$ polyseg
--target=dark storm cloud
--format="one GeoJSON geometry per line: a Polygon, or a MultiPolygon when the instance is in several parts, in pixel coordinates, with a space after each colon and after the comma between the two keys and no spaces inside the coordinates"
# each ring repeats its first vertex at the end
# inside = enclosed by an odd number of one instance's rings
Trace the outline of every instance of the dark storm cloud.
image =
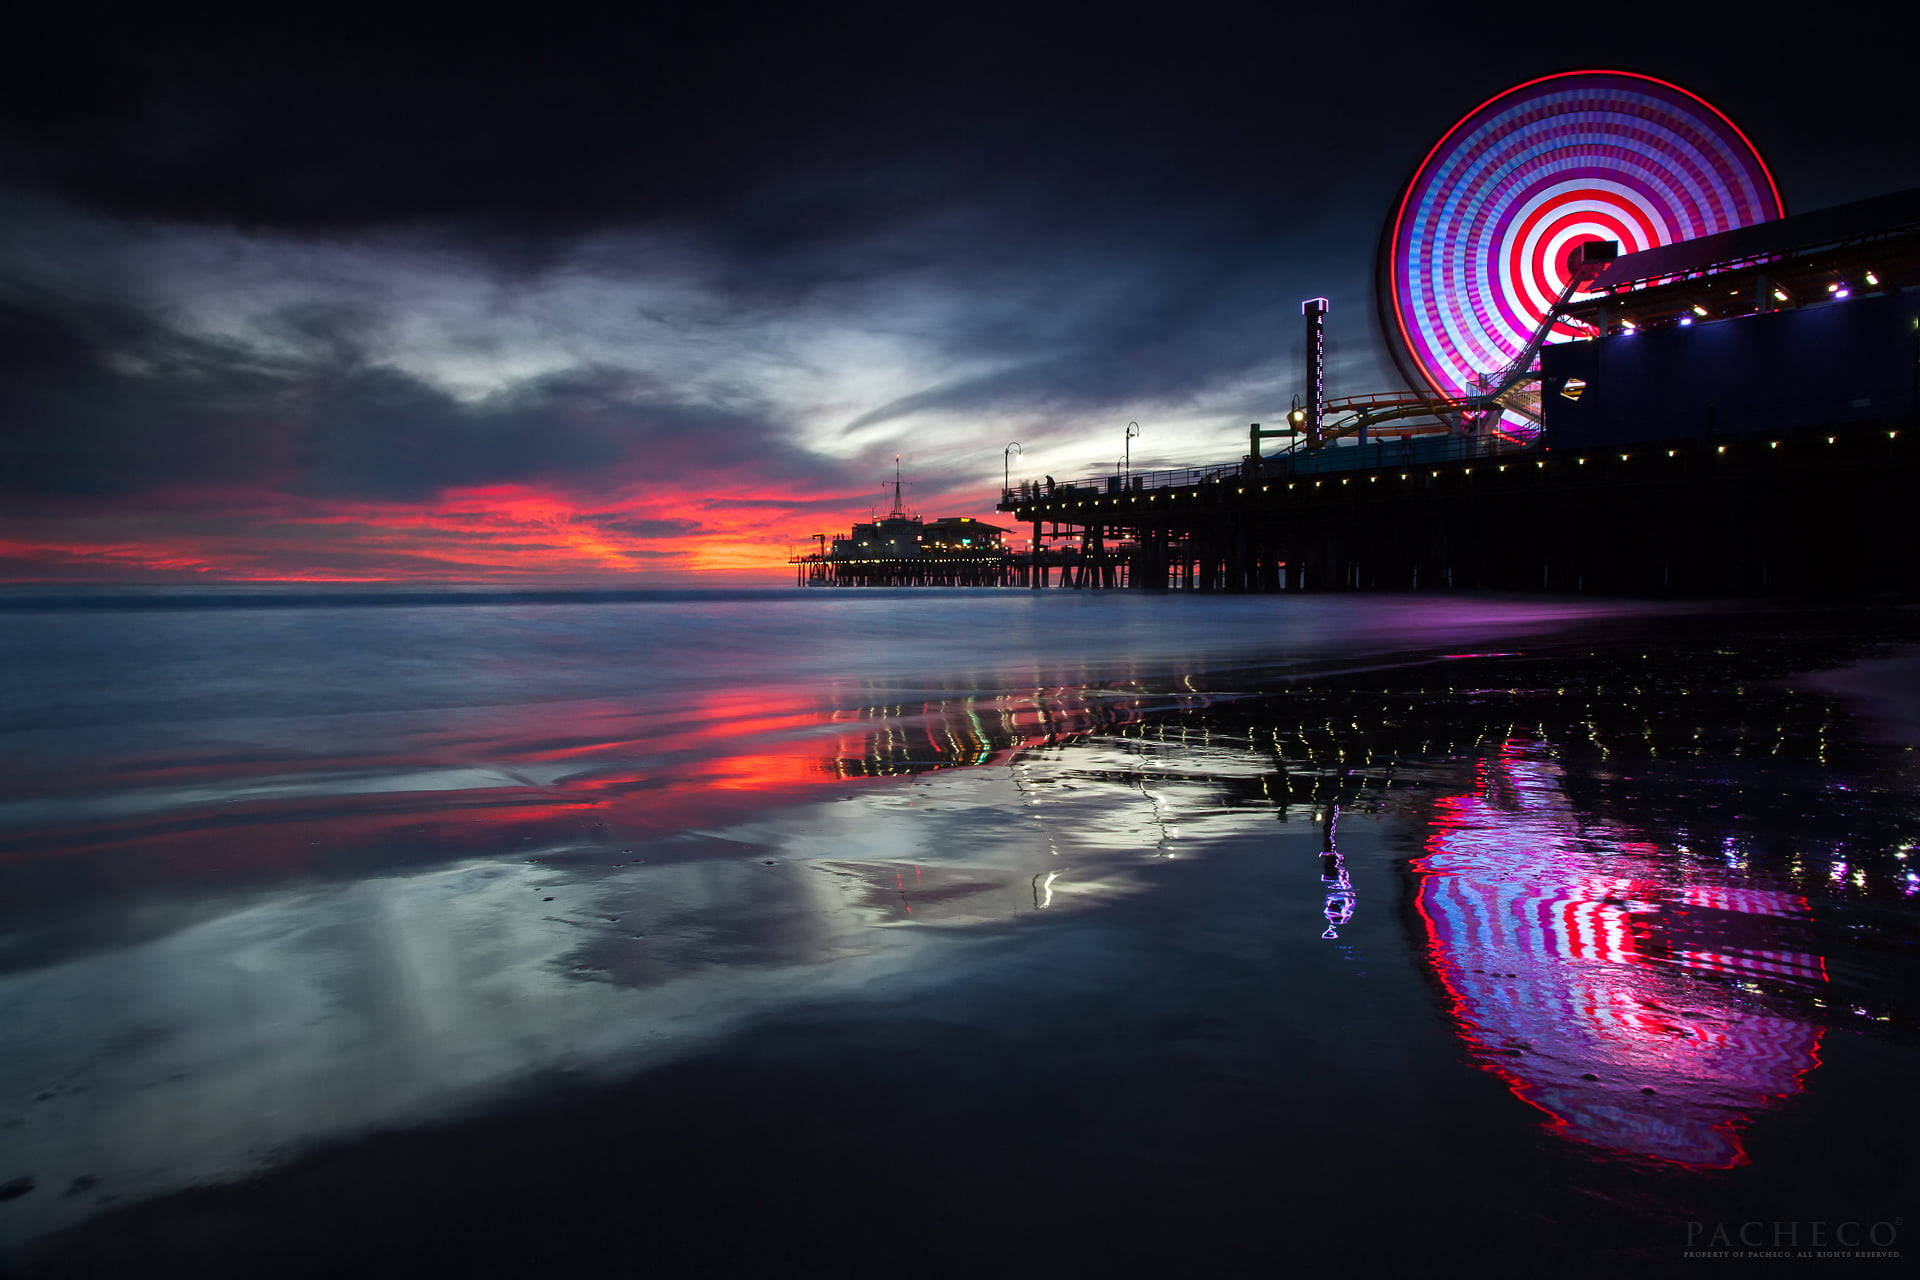
{"type": "Polygon", "coordinates": [[[1236,73],[1260,65],[1221,40],[1230,34],[1157,24],[1151,32],[1028,9],[1002,23],[987,8],[949,20],[888,5],[864,13],[682,6],[622,23],[410,21],[396,12],[368,24],[341,14],[278,10],[251,23],[184,25],[176,12],[134,9],[110,23],[45,15],[28,74],[5,87],[17,173],[122,213],[318,231],[417,220],[537,235],[664,220],[700,223],[757,257],[822,237],[864,233],[956,203],[970,189],[1009,181],[1047,202],[1129,202],[1151,190],[1268,169],[1241,164],[1234,145],[1268,129],[1270,80],[1236,73]],[[1147,73],[1099,62],[1146,37],[1158,54],[1147,73]]]}
{"type": "Polygon", "coordinates": [[[242,483],[273,471],[284,462],[274,454],[278,434],[251,421],[281,382],[277,372],[211,344],[167,331],[131,309],[112,305],[78,309],[65,299],[18,297],[0,300],[0,483],[12,496],[105,497],[185,478],[207,485],[242,483]]]}
{"type": "Polygon", "coordinates": [[[714,287],[746,307],[787,306],[820,290],[930,270],[979,280],[1043,272],[1061,252],[1159,262],[1203,248],[1219,262],[1323,219],[1327,201],[1385,203],[1384,171],[1413,154],[1375,158],[1387,104],[1347,102],[1339,132],[1295,122],[1302,70],[1329,79],[1311,60],[1282,67],[1286,49],[1314,36],[1279,10],[1249,6],[1178,22],[987,6],[945,16],[897,4],[827,13],[800,6],[735,13],[705,6],[614,26],[555,18],[509,24],[356,24],[336,14],[191,29],[157,10],[45,33],[33,76],[0,88],[0,146],[14,180],[117,215],[323,236],[395,227],[426,229],[512,273],[551,267],[576,238],[609,229],[690,231],[719,255],[714,287]]]}
{"type": "MultiPolygon", "coordinates": [[[[1377,4],[1314,8],[1248,2],[1151,13],[1066,6],[655,6],[618,19],[542,9],[507,22],[280,7],[198,24],[170,6],[128,6],[119,14],[44,6],[11,33],[19,70],[0,83],[0,139],[13,176],[123,214],[322,232],[410,222],[484,236],[503,256],[539,259],[555,238],[591,229],[669,223],[702,227],[742,260],[777,264],[798,247],[879,233],[985,196],[1015,225],[1067,218],[1094,229],[1144,210],[1263,213],[1284,228],[1287,205],[1304,195],[1333,200],[1343,217],[1371,223],[1375,188],[1391,188],[1458,111],[1527,76],[1596,62],[1667,74],[1690,84],[1794,150],[1892,144],[1905,90],[1897,78],[1841,66],[1821,93],[1778,93],[1779,33],[1739,5],[1701,5],[1627,25],[1571,11],[1508,21],[1423,4],[1377,4]]],[[[1894,65],[1915,34],[1897,6],[1828,6],[1816,21],[1858,55],[1894,65]]]]}
{"type": "MultiPolygon", "coordinates": [[[[1249,240],[1228,263],[1185,249],[1158,248],[1151,271],[1124,257],[1088,261],[1051,279],[1049,306],[1034,296],[1016,313],[972,317],[943,334],[944,349],[955,356],[976,358],[989,367],[872,408],[845,424],[849,432],[928,411],[952,412],[1014,409],[1070,416],[1146,404],[1176,405],[1227,379],[1240,379],[1276,366],[1284,370],[1298,363],[1297,343],[1284,344],[1298,326],[1299,298],[1315,288],[1331,291],[1330,270],[1310,273],[1280,261],[1270,245],[1249,240]]],[[[1364,325],[1365,313],[1351,296],[1341,318],[1364,325]]]]}
{"type": "Polygon", "coordinates": [[[831,475],[833,468],[791,449],[764,417],[671,399],[670,389],[629,371],[587,365],[522,381],[477,401],[465,401],[406,372],[375,362],[362,337],[370,322],[352,309],[295,306],[276,315],[267,334],[291,342],[291,354],[262,355],[255,349],[184,334],[146,313],[111,300],[14,296],[0,301],[0,485],[13,498],[108,499],[171,487],[265,487],[312,498],[423,499],[450,488],[559,478],[590,487],[768,462],[789,476],[831,475]]]}

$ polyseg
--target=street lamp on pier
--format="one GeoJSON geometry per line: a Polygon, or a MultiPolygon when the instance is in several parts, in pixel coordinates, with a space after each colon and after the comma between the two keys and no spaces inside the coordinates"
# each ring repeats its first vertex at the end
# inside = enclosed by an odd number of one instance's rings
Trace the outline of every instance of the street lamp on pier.
{"type": "Polygon", "coordinates": [[[1010,459],[1013,454],[1023,452],[1019,442],[1009,442],[1003,451],[1003,497],[1010,492],[1010,459]]]}
{"type": "Polygon", "coordinates": [[[1127,425],[1125,436],[1125,450],[1122,462],[1122,474],[1130,473],[1130,454],[1131,440],[1140,434],[1140,426],[1137,421],[1130,421],[1127,425]]]}

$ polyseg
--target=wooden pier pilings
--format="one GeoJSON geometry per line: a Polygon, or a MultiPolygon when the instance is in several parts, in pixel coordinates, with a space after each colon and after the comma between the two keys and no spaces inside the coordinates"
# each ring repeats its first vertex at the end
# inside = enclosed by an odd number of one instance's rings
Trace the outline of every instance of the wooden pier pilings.
{"type": "Polygon", "coordinates": [[[1110,550],[1089,556],[1074,548],[1048,548],[1038,557],[1025,553],[1002,552],[995,555],[946,560],[918,557],[882,558],[854,560],[818,555],[794,556],[797,586],[874,587],[1116,587],[1129,585],[1129,559],[1125,551],[1110,550]]]}
{"type": "Polygon", "coordinates": [[[998,552],[994,555],[947,558],[920,556],[885,558],[848,559],[816,554],[794,557],[790,562],[797,566],[796,585],[851,587],[1013,587],[1026,585],[1027,569],[1024,558],[998,552]]]}
{"type": "Polygon", "coordinates": [[[1920,520],[1915,520],[1917,430],[1903,422],[1668,440],[1573,450],[1537,448],[1414,465],[1354,451],[1354,467],[1333,448],[1307,465],[1223,468],[1188,482],[1143,489],[1106,483],[1007,493],[998,507],[1032,526],[1034,545],[1045,548],[1026,576],[1029,586],[1047,585],[1059,541],[1100,557],[1061,574],[1062,585],[1219,591],[1481,589],[1650,595],[1905,590],[1920,586],[1920,520]]]}

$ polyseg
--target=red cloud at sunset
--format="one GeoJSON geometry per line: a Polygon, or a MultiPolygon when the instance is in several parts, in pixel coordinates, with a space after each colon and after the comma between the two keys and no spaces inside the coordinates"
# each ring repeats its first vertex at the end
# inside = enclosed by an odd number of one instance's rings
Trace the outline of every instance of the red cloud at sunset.
{"type": "Polygon", "coordinates": [[[431,503],[322,500],[273,494],[177,493],[137,510],[15,517],[0,523],[0,581],[16,583],[66,581],[306,581],[369,582],[607,580],[666,582],[695,580],[779,584],[789,581],[784,561],[816,528],[835,530],[867,514],[871,494],[788,495],[744,477],[738,486],[708,485],[685,492],[643,492],[620,496],[570,494],[557,487],[498,485],[446,491],[431,503]]]}

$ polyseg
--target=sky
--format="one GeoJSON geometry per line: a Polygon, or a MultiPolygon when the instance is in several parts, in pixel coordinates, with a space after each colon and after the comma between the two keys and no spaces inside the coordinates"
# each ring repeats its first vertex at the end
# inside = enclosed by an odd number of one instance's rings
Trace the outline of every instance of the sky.
{"type": "Polygon", "coordinates": [[[1749,6],[1693,6],[1661,23],[1444,6],[935,7],[635,7],[618,21],[547,4],[504,20],[264,10],[239,24],[192,21],[173,6],[45,8],[9,34],[19,69],[0,88],[0,583],[201,581],[787,583],[789,551],[885,508],[897,453],[914,511],[990,519],[1003,476],[1070,478],[1113,470],[1135,421],[1134,468],[1235,460],[1250,421],[1277,421],[1301,386],[1300,299],[1329,296],[1330,395],[1400,387],[1377,333],[1370,284],[1381,223],[1421,155],[1463,112],[1523,79],[1587,66],[1633,70],[1675,81],[1727,112],[1760,147],[1792,213],[1920,184],[1904,78],[1920,43],[1899,6],[1808,8],[1790,32],[1749,6]]]}

